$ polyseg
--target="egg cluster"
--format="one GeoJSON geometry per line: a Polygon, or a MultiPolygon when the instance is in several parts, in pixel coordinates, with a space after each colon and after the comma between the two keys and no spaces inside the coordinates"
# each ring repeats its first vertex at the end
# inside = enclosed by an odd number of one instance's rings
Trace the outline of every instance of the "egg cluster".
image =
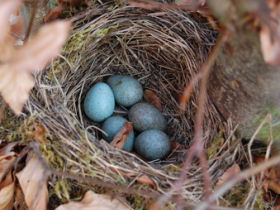
{"type": "Polygon", "coordinates": [[[124,145],[123,149],[130,152],[134,149],[139,155],[148,160],[162,159],[168,155],[171,149],[169,137],[163,132],[167,126],[167,122],[161,112],[151,104],[141,101],[143,97],[143,89],[140,83],[135,79],[133,77],[120,75],[115,75],[108,78],[107,83],[101,82],[94,85],[87,93],[84,102],[84,111],[88,118],[96,122],[103,122],[102,130],[106,132],[105,140],[110,143],[128,120],[121,116],[113,115],[116,103],[121,106],[129,108],[128,117],[129,121],[133,123],[133,128],[136,130],[130,133],[124,145]],[[136,137],[135,139],[135,134],[140,134],[136,137]]]}

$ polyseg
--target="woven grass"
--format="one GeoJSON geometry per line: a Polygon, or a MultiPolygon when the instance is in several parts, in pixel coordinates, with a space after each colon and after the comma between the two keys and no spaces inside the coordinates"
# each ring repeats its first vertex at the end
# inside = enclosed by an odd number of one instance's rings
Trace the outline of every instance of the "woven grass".
{"type": "MultiPolygon", "coordinates": [[[[193,128],[199,93],[198,87],[195,88],[184,115],[179,112],[179,97],[182,93],[184,87],[196,73],[215,43],[217,34],[203,18],[196,14],[178,10],[148,11],[131,7],[125,7],[112,10],[108,6],[104,5],[87,11],[73,19],[74,28],[70,37],[60,58],[54,61],[48,71],[36,76],[36,90],[33,91],[27,107],[32,116],[36,116],[36,120],[45,125],[49,133],[49,145],[40,149],[49,162],[50,166],[61,171],[99,179],[106,182],[138,189],[146,189],[164,194],[180,174],[183,158],[188,150],[174,151],[165,160],[149,162],[144,161],[135,154],[112,148],[109,144],[102,140],[102,132],[98,123],[94,123],[87,119],[82,110],[82,104],[86,93],[97,81],[104,81],[111,75],[119,73],[132,76],[138,79],[145,89],[153,90],[161,99],[163,107],[163,113],[168,121],[167,133],[172,141],[180,142],[188,147],[193,137],[193,128]],[[148,175],[156,184],[155,190],[145,185],[137,184],[136,179],[143,174],[148,175]],[[136,177],[132,177],[128,174],[136,174],[136,177]]],[[[204,129],[205,146],[210,145],[215,139],[217,128],[223,127],[224,138],[230,137],[220,145],[221,149],[209,155],[210,173],[214,183],[232,161],[232,157],[237,144],[231,137],[231,126],[223,126],[220,118],[211,102],[208,100],[206,106],[204,129]]],[[[182,196],[188,201],[199,202],[203,197],[203,185],[200,168],[195,161],[189,171],[189,178],[182,188],[183,192],[182,196]]],[[[118,106],[115,112],[125,116],[128,111],[118,106]]],[[[67,190],[63,190],[64,197],[67,197],[67,190]]],[[[54,188],[58,182],[53,180],[54,188]]],[[[75,185],[82,185],[82,183],[71,183],[75,185]]],[[[93,187],[87,184],[88,189],[93,187]]]]}

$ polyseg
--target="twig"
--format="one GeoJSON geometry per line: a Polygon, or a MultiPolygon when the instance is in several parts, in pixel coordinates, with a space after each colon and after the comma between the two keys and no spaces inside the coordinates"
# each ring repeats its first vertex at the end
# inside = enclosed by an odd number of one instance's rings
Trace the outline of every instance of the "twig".
{"type": "Polygon", "coordinates": [[[37,11],[38,5],[38,1],[40,0],[34,0],[33,3],[33,8],[31,16],[28,27],[25,38],[24,40],[26,41],[29,37],[30,36],[34,21],[35,16],[37,11]]]}
{"type": "MultiPolygon", "coordinates": [[[[210,177],[208,171],[208,166],[203,148],[203,121],[205,109],[205,105],[207,96],[207,84],[210,71],[213,64],[217,56],[220,49],[223,45],[223,43],[227,40],[228,36],[227,29],[225,32],[221,34],[217,42],[205,63],[202,66],[200,71],[203,76],[202,81],[200,87],[200,92],[199,96],[198,109],[196,116],[195,125],[195,129],[194,127],[195,132],[192,146],[190,148],[185,159],[181,174],[179,178],[170,189],[168,193],[160,198],[157,202],[159,205],[165,202],[170,198],[170,192],[177,191],[180,197],[182,187],[187,178],[187,173],[192,160],[196,156],[198,156],[202,167],[203,173],[203,178],[205,190],[205,195],[207,199],[210,195],[211,189],[211,182],[210,177]]],[[[182,203],[180,200],[181,196],[177,202],[182,203]]],[[[177,209],[181,209],[180,205],[177,209]]]]}
{"type": "Polygon", "coordinates": [[[272,158],[268,160],[263,162],[252,168],[250,168],[238,174],[219,188],[211,194],[209,198],[204,202],[203,202],[196,207],[195,210],[201,210],[206,209],[208,205],[216,200],[220,197],[235,185],[239,182],[250,177],[263,171],[275,165],[279,164],[280,160],[280,155],[277,156],[272,158]]]}
{"type": "Polygon", "coordinates": [[[186,105],[188,102],[190,98],[192,92],[194,88],[194,87],[203,76],[203,74],[202,72],[198,72],[190,81],[186,86],[184,89],[183,93],[180,98],[180,111],[183,113],[185,113],[186,109],[186,105]]]}

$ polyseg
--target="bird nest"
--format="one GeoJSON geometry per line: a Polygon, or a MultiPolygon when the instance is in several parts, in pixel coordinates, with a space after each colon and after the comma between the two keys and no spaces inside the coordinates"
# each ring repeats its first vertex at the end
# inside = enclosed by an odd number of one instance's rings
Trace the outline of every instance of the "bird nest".
{"type": "MultiPolygon", "coordinates": [[[[41,148],[42,153],[52,167],[63,172],[78,175],[82,179],[78,182],[71,182],[71,185],[83,186],[83,177],[99,180],[113,186],[127,186],[131,189],[143,190],[164,194],[180,174],[184,156],[188,150],[175,148],[166,159],[150,162],[146,162],[135,154],[114,148],[102,139],[102,132],[99,124],[87,119],[82,109],[83,101],[87,92],[96,82],[104,81],[110,76],[116,74],[130,75],[138,79],[145,89],[150,89],[160,97],[163,108],[162,112],[168,121],[168,128],[166,132],[172,141],[181,142],[187,149],[194,135],[193,128],[199,93],[198,87],[194,87],[193,93],[186,107],[186,111],[183,115],[179,109],[179,99],[185,86],[197,72],[215,43],[217,35],[206,20],[197,14],[179,10],[149,11],[131,7],[113,9],[108,6],[101,6],[84,12],[73,19],[73,30],[61,56],[53,62],[50,68],[45,72],[36,76],[36,88],[32,93],[27,107],[32,116],[36,116],[36,120],[41,122],[48,130],[48,144],[41,148]],[[143,184],[138,178],[146,174],[152,182],[153,187],[143,184]]],[[[188,171],[189,178],[182,189],[182,196],[189,201],[198,202],[203,198],[203,185],[200,168],[195,161],[188,171]]],[[[207,99],[203,134],[206,145],[212,142],[217,133],[217,128],[220,124],[220,118],[211,102],[207,99]]],[[[223,152],[217,150],[214,154],[208,155],[210,167],[209,171],[213,182],[217,181],[217,176],[221,175],[221,165],[228,164],[229,159],[219,160],[219,157],[226,155],[231,158],[230,144],[227,144],[223,152]]],[[[52,180],[53,186],[60,197],[69,197],[69,193],[73,188],[66,185],[59,180],[52,180]],[[63,192],[58,192],[57,188],[64,188],[63,192]]],[[[115,112],[126,115],[127,110],[118,107],[115,112]]],[[[91,183],[87,178],[87,189],[96,186],[95,182],[91,183]]]]}

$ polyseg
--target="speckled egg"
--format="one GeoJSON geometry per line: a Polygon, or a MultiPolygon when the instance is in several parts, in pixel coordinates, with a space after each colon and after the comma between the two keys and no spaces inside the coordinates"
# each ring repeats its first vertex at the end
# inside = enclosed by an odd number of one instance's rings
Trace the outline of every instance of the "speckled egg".
{"type": "Polygon", "coordinates": [[[165,129],[167,124],[165,119],[161,112],[152,105],[147,103],[138,103],[131,107],[131,108],[128,115],[129,119],[133,124],[133,126],[136,130],[140,131],[144,131],[150,129],[154,129],[163,130],[165,129]]]}
{"type": "Polygon", "coordinates": [[[143,95],[143,89],[141,85],[137,80],[132,77],[129,76],[115,75],[109,78],[107,82],[113,90],[116,102],[120,105],[127,107],[129,107],[138,102],[142,99],[143,95]]]}
{"type": "MultiPolygon", "coordinates": [[[[104,121],[102,128],[108,135],[108,136],[104,139],[110,143],[113,139],[114,137],[121,129],[128,120],[120,116],[112,116],[104,121]]],[[[128,151],[132,151],[134,143],[134,133],[132,130],[132,133],[128,136],[123,148],[124,150],[128,151]]]]}
{"type": "Polygon", "coordinates": [[[88,92],[85,98],[84,103],[84,110],[87,116],[92,120],[96,122],[101,122],[112,115],[115,107],[115,102],[114,95],[112,90],[106,83],[100,82],[96,84],[88,91],[88,92]]]}
{"type": "Polygon", "coordinates": [[[135,140],[135,146],[134,146],[137,153],[144,158],[148,160],[152,160],[161,159],[167,156],[171,150],[171,146],[169,138],[165,133],[159,130],[153,129],[142,132],[135,140]]]}

